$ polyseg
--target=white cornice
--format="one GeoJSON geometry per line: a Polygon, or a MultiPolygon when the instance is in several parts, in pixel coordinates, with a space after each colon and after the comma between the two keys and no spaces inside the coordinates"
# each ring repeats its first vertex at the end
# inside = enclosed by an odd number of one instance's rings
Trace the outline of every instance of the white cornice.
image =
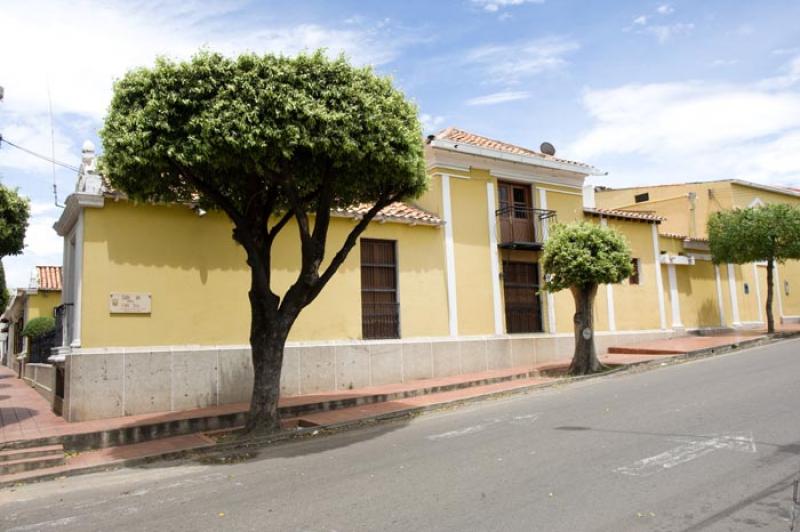
{"type": "Polygon", "coordinates": [[[103,208],[105,199],[103,195],[82,193],[74,193],[67,197],[64,210],[63,210],[60,217],[53,227],[59,235],[63,237],[69,233],[74,226],[78,219],[80,212],[83,208],[103,208]]]}
{"type": "Polygon", "coordinates": [[[430,142],[431,147],[454,152],[474,155],[482,157],[512,162],[530,166],[541,167],[569,172],[577,173],[585,176],[593,175],[598,176],[607,174],[594,167],[580,164],[557,160],[552,160],[534,156],[510,153],[476,146],[469,144],[456,142],[444,139],[435,139],[430,142]]]}
{"type": "MultiPolygon", "coordinates": [[[[573,188],[582,188],[587,172],[577,172],[573,167],[567,170],[561,169],[554,170],[564,175],[552,176],[544,176],[542,171],[547,167],[540,165],[526,164],[516,161],[499,159],[458,151],[453,151],[438,149],[427,146],[426,154],[428,171],[435,168],[443,169],[452,169],[458,172],[468,172],[472,169],[484,170],[489,172],[492,177],[527,183],[540,183],[573,188]]],[[[452,177],[462,177],[455,172],[452,177]]]]}

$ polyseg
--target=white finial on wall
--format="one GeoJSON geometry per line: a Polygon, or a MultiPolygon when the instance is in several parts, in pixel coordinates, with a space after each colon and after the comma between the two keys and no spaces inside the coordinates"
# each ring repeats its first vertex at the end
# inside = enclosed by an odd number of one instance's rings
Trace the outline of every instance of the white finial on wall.
{"type": "Polygon", "coordinates": [[[79,172],[78,181],[76,187],[76,192],[91,194],[102,194],[102,181],[100,177],[96,172],[96,162],[95,145],[89,140],[85,140],[82,146],[81,155],[82,164],[79,172]]]}

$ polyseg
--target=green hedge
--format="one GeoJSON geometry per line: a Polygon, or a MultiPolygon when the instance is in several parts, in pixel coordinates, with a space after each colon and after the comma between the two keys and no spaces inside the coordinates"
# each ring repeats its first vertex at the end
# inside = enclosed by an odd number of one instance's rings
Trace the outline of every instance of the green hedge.
{"type": "Polygon", "coordinates": [[[34,339],[44,335],[55,329],[55,321],[53,317],[44,316],[31,319],[25,325],[22,332],[22,336],[28,337],[34,339]]]}

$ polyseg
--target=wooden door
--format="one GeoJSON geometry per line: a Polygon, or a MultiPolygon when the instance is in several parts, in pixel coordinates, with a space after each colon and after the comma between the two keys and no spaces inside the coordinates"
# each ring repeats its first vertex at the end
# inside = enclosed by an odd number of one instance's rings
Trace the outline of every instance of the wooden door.
{"type": "Polygon", "coordinates": [[[531,191],[530,186],[506,182],[498,182],[500,217],[501,242],[505,243],[514,242],[534,242],[534,230],[531,191]]]}
{"type": "Polygon", "coordinates": [[[504,292],[507,333],[542,332],[542,325],[540,299],[538,294],[539,286],[539,275],[538,264],[522,262],[504,261],[503,266],[504,292]]]}

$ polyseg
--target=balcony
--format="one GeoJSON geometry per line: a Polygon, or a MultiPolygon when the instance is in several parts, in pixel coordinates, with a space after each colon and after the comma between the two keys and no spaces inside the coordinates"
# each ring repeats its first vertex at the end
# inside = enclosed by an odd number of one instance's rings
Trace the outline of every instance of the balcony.
{"type": "Polygon", "coordinates": [[[498,247],[505,249],[538,250],[542,248],[547,226],[556,221],[556,211],[516,206],[508,206],[498,209],[496,213],[500,234],[499,236],[498,247]]]}

